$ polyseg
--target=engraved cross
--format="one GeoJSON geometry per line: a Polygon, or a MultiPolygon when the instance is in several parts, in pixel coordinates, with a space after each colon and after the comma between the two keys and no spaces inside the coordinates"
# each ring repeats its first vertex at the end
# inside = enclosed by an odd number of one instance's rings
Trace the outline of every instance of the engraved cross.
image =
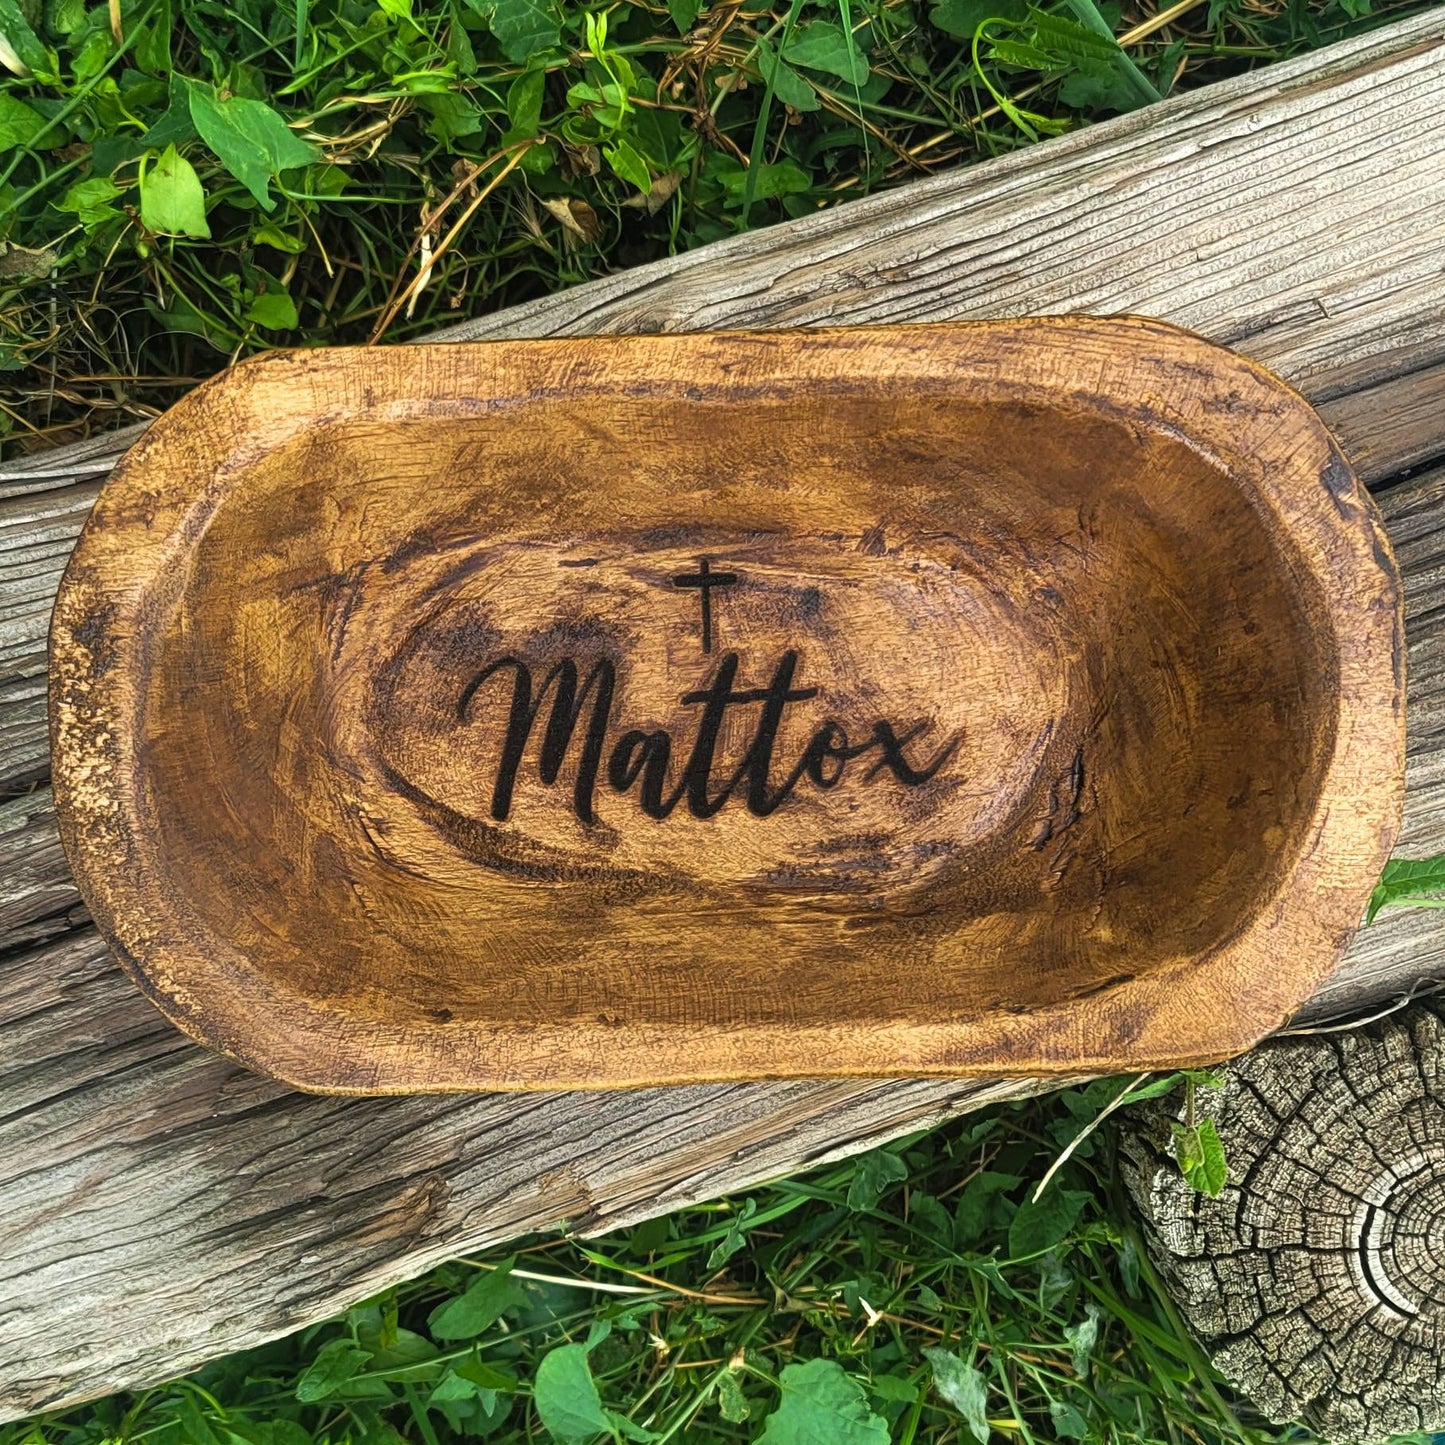
{"type": "Polygon", "coordinates": [[[737,574],[729,572],[712,572],[708,558],[701,558],[697,572],[677,575],[672,579],[675,586],[683,588],[695,588],[699,590],[701,601],[702,644],[704,653],[712,652],[712,625],[711,592],[713,588],[730,586],[738,582],[737,574]]]}

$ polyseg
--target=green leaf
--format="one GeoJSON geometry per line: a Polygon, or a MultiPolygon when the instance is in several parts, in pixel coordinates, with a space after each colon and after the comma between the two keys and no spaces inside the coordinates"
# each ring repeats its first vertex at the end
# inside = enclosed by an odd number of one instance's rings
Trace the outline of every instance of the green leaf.
{"type": "Polygon", "coordinates": [[[292,235],[283,231],[272,221],[263,221],[253,227],[251,237],[252,243],[266,245],[288,254],[298,254],[305,250],[307,242],[301,237],[292,235]]]}
{"type": "Polygon", "coordinates": [[[702,0],[668,0],[668,10],[679,35],[685,35],[691,30],[703,8],[702,0]]]}
{"type": "Polygon", "coordinates": [[[764,80],[772,87],[774,95],[785,104],[800,112],[811,112],[821,108],[822,102],[813,86],[786,62],[780,58],[766,40],[759,40],[758,45],[758,65],[764,80]]]}
{"type": "Polygon", "coordinates": [[[1140,1258],[1138,1249],[1132,1236],[1125,1234],[1115,1245],[1116,1258],[1121,1279],[1128,1295],[1134,1299],[1140,1298],[1140,1258]]]}
{"type": "Polygon", "coordinates": [[[784,58],[792,64],[829,73],[852,85],[860,85],[868,78],[869,68],[851,33],[830,21],[816,21],[797,29],[783,50],[784,58]]]}
{"type": "Polygon", "coordinates": [[[432,1311],[428,1320],[428,1329],[435,1339],[446,1341],[475,1338],[491,1327],[502,1314],[524,1302],[525,1297],[509,1275],[516,1261],[512,1257],[496,1269],[479,1275],[463,1294],[445,1302],[432,1311]]]}
{"type": "Polygon", "coordinates": [[[114,40],[106,31],[97,28],[90,31],[78,49],[70,58],[71,80],[78,87],[83,87],[101,75],[114,52],[114,40]]]}
{"type": "Polygon", "coordinates": [[[1421,860],[1392,859],[1386,864],[1380,881],[1370,898],[1365,922],[1372,922],[1382,907],[1409,904],[1438,907],[1445,906],[1445,898],[1438,896],[1445,893],[1445,854],[1421,860]]]}
{"type": "Polygon", "coordinates": [[[550,1350],[537,1367],[534,1388],[534,1400],[538,1415],[553,1438],[563,1445],[577,1445],[613,1431],[612,1419],[603,1409],[587,1356],[587,1348],[580,1344],[569,1344],[550,1350]]]}
{"type": "Polygon", "coordinates": [[[447,147],[453,147],[456,140],[479,132],[485,128],[487,121],[479,108],[467,95],[457,92],[430,92],[417,96],[418,105],[429,117],[425,127],[428,134],[447,147]]]}
{"type": "Polygon", "coordinates": [[[1088,1423],[1080,1411],[1073,1405],[1064,1400],[1051,1400],[1049,1406],[1050,1417],[1056,1437],[1060,1439],[1085,1440],[1089,1437],[1088,1423]]]}
{"type": "Polygon", "coordinates": [[[870,1409],[863,1387],[832,1360],[818,1359],[785,1367],[779,1378],[781,1397],[778,1407],[768,1415],[756,1445],[888,1445],[890,1437],[887,1423],[870,1409]]]}
{"type": "Polygon", "coordinates": [[[560,28],[551,7],[540,0],[466,0],[471,8],[485,19],[507,58],[514,63],[524,64],[539,52],[556,48],[560,39],[560,28]]]}
{"type": "MultiPolygon", "coordinates": [[[[1129,1105],[1163,1097],[1179,1089],[1187,1076],[1185,1071],[1156,1076],[1138,1087],[1131,1087],[1129,1081],[1117,1079],[1095,1081],[1101,1084],[1107,1083],[1113,1087],[1094,1097],[1095,1107],[1090,1111],[1096,1113],[1098,1108],[1127,1091],[1129,1105]]],[[[1202,1075],[1204,1071],[1197,1071],[1202,1075]]]]}
{"type": "Polygon", "coordinates": [[[934,1196],[918,1191],[909,1191],[909,1221],[923,1234],[937,1243],[949,1246],[953,1240],[953,1221],[946,1208],[934,1196]]]}
{"type": "Polygon", "coordinates": [[[96,176],[76,183],[69,188],[62,199],[54,204],[58,210],[76,214],[88,232],[122,215],[110,202],[123,193],[107,176],[96,176]]]}
{"type": "Polygon", "coordinates": [[[352,183],[345,167],[330,163],[322,163],[308,168],[305,178],[305,188],[318,197],[330,199],[342,195],[352,183]]]}
{"type": "Polygon", "coordinates": [[[1223,1147],[1212,1119],[1206,1118],[1191,1128],[1182,1124],[1174,1125],[1174,1145],[1175,1157],[1186,1180],[1194,1189],[1212,1198],[1218,1197],[1227,1181],[1227,1163],[1223,1147]]]}
{"type": "Polygon", "coordinates": [[[1049,73],[1066,67],[1067,62],[1061,62],[1049,52],[1041,47],[1022,40],[999,36],[989,36],[990,57],[996,62],[1005,65],[1049,73]]]}
{"type": "Polygon", "coordinates": [[[1127,112],[1137,108],[1142,103],[1129,81],[1117,69],[1080,67],[1064,77],[1059,90],[1059,98],[1067,106],[1081,110],[1127,112]]]}
{"type": "Polygon", "coordinates": [[[371,1359],[371,1354],[357,1345],[349,1338],[342,1337],[331,1341],[321,1349],[297,1382],[295,1389],[295,1398],[302,1403],[316,1403],[329,1397],[341,1389],[360,1372],[371,1359]]]}
{"type": "Polygon", "coordinates": [[[656,1433],[634,1422],[627,1417],[616,1412],[606,1411],[611,1429],[624,1438],[645,1445],[657,1439],[656,1433]]]}
{"type": "Polygon", "coordinates": [[[208,239],[211,234],[206,215],[204,194],[199,178],[190,163],[171,144],[151,167],[142,171],[140,179],[141,220],[146,229],[155,234],[208,239]]]}
{"type": "Polygon", "coordinates": [[[1161,97],[1166,97],[1173,92],[1173,88],[1182,74],[1181,63],[1189,49],[1189,40],[1181,35],[1171,42],[1151,60],[1151,68],[1154,74],[1159,77],[1157,84],[1161,97]]]}
{"type": "Polygon", "coordinates": [[[146,310],[168,330],[198,336],[221,352],[231,351],[240,338],[218,319],[202,312],[182,294],[177,293],[172,297],[170,306],[162,306],[150,297],[146,297],[144,303],[146,310]]]}
{"type": "Polygon", "coordinates": [[[435,1409],[445,1417],[453,1430],[461,1434],[478,1435],[488,1433],[500,1425],[510,1410],[511,1401],[500,1397],[498,1389],[479,1383],[460,1368],[449,1369],[427,1397],[427,1409],[435,1409]]]}
{"type": "Polygon", "coordinates": [[[285,290],[275,289],[256,294],[246,313],[246,319],[270,330],[290,330],[298,325],[298,315],[293,299],[285,290]]]}
{"type": "Polygon", "coordinates": [[[182,1438],[190,1445],[220,1445],[220,1441],[210,1422],[202,1412],[194,1394],[186,1391],[177,1402],[177,1422],[181,1428],[182,1438]]]}
{"type": "Polygon", "coordinates": [[[123,169],[128,171],[131,163],[137,162],[150,151],[164,150],[164,146],[150,148],[138,134],[130,133],[116,136],[97,136],[91,144],[90,173],[92,177],[113,177],[123,169]]]}
{"type": "Polygon", "coordinates": [[[932,1368],[934,1386],[940,1395],[963,1416],[972,1435],[982,1445],[987,1445],[990,1431],[987,1421],[987,1384],[984,1376],[976,1367],[959,1356],[941,1347],[929,1347],[922,1352],[932,1368]]]}
{"type": "Polygon", "coordinates": [[[1027,13],[1026,0],[941,0],[929,10],[930,21],[937,28],[951,35],[971,41],[979,26],[990,19],[1013,21],[1022,20],[1027,13]]]}
{"type": "Polygon", "coordinates": [[[791,158],[744,168],[724,152],[712,152],[710,170],[721,180],[731,202],[741,203],[750,173],[754,176],[752,195],[754,200],[768,199],[783,195],[806,192],[812,189],[812,177],[791,158]]]}
{"type": "Polygon", "coordinates": [[[908,1176],[907,1167],[895,1154],[885,1149],[876,1149],[858,1157],[845,1201],[853,1212],[864,1212],[875,1207],[879,1199],[891,1184],[904,1181],[908,1176]]]}
{"type": "Polygon", "coordinates": [[[1075,1376],[1082,1381],[1088,1379],[1092,1371],[1092,1356],[1099,1334],[1101,1313],[1097,1305],[1090,1303],[1086,1306],[1085,1319],[1065,1328],[1064,1334],[1071,1348],[1071,1363],[1075,1376]]]}
{"type": "Polygon", "coordinates": [[[449,65],[438,68],[429,68],[396,75],[392,81],[404,94],[420,97],[469,99],[466,95],[456,89],[456,77],[449,65]]]}
{"type": "Polygon", "coordinates": [[[718,1268],[746,1245],[747,1224],[756,1212],[756,1200],[748,1198],[730,1222],[727,1232],[709,1254],[706,1267],[709,1272],[718,1268]]]}
{"type": "Polygon", "coordinates": [[[157,76],[168,73],[171,68],[171,52],[173,21],[171,6],[168,0],[163,0],[153,11],[153,17],[148,24],[143,25],[135,36],[132,53],[139,68],[146,73],[157,76]]]}
{"type": "MultiPolygon", "coordinates": [[[[66,37],[75,42],[86,23],[86,0],[57,0],[48,17],[48,29],[53,35],[66,37]]],[[[34,0],[27,0],[30,13],[37,18],[39,7],[35,5],[34,0]]]]}
{"type": "Polygon", "coordinates": [[[144,137],[148,146],[159,149],[171,144],[180,145],[198,138],[198,133],[191,117],[189,92],[184,78],[171,74],[168,83],[168,107],[155,122],[148,127],[144,137]]]}
{"type": "Polygon", "coordinates": [[[387,1371],[389,1377],[405,1382],[434,1381],[442,1374],[441,1353],[435,1344],[425,1336],[399,1326],[396,1315],[390,1308],[368,1314],[364,1322],[358,1318],[356,1329],[357,1342],[373,1352],[373,1368],[387,1371]]]}
{"type": "Polygon", "coordinates": [[[447,1402],[474,1399],[484,1389],[454,1370],[449,1368],[428,1396],[428,1406],[447,1402]]]}
{"type": "Polygon", "coordinates": [[[604,147],[604,156],[615,173],[644,194],[650,189],[652,179],[646,162],[625,139],[619,139],[613,143],[604,147]]]}
{"type": "MultiPolygon", "coordinates": [[[[1127,81],[1140,105],[1156,102],[1161,98],[1159,91],[1118,44],[1114,34],[1114,24],[1118,19],[1118,13],[1110,6],[1112,19],[1105,16],[1096,0],[1064,0],[1065,5],[1072,11],[1079,24],[1108,46],[1111,62],[1127,81]]],[[[1036,26],[1041,18],[1056,26],[1067,24],[1061,17],[1043,17],[1042,12],[1034,11],[1036,26]]]]}
{"type": "Polygon", "coordinates": [[[718,1386],[719,1411],[723,1419],[730,1423],[740,1423],[746,1420],[750,1413],[750,1406],[743,1393],[738,1373],[730,1369],[724,1372],[719,1379],[718,1386]]]}
{"type": "Polygon", "coordinates": [[[1009,1227],[1008,1246],[1010,1257],[1018,1259],[1042,1253],[1060,1243],[1069,1233],[1091,1196],[1088,1192],[1049,1187],[1039,1200],[1028,1199],[1020,1206],[1009,1227]]]}
{"type": "Polygon", "coordinates": [[[0,0],[0,42],[27,71],[44,84],[53,85],[59,82],[58,65],[54,54],[43,45],[30,23],[17,0],[0,0]]]}
{"type": "Polygon", "coordinates": [[[514,1393],[519,1387],[516,1377],[483,1362],[474,1355],[453,1364],[452,1372],[461,1376],[480,1388],[500,1393],[514,1393]]]}
{"type": "Polygon", "coordinates": [[[913,1403],[918,1397],[918,1387],[906,1377],[891,1375],[880,1375],[873,1378],[869,1384],[870,1392],[879,1400],[890,1403],[913,1403]]]}
{"type": "Polygon", "coordinates": [[[526,70],[514,80],[507,92],[506,104],[512,139],[533,138],[539,133],[545,89],[546,71],[539,66],[526,70]]]}
{"type": "Polygon", "coordinates": [[[296,1422],[284,1419],[274,1419],[260,1425],[257,1432],[260,1445],[314,1445],[314,1438],[310,1432],[296,1422]]]}
{"type": "Polygon", "coordinates": [[[1038,1260],[1039,1276],[1038,1298],[1041,1308],[1052,1311],[1076,1284],[1076,1277],[1059,1256],[1058,1252],[1050,1250],[1038,1260]]]}
{"type": "Polygon", "coordinates": [[[49,127],[50,122],[37,111],[16,97],[6,93],[0,93],[0,154],[16,147],[30,145],[49,127]]]}
{"type": "Polygon", "coordinates": [[[1067,18],[1035,10],[1031,16],[1034,43],[1047,50],[1063,63],[1087,63],[1093,61],[1111,63],[1124,54],[1112,36],[1103,36],[1067,18]]]}
{"type": "Polygon", "coordinates": [[[962,1192],[955,1210],[954,1237],[957,1247],[964,1248],[975,1243],[992,1230],[1001,1228],[1013,1209],[1012,1203],[1004,1196],[1023,1182],[1019,1175],[983,1169],[970,1180],[962,1192]]]}
{"type": "Polygon", "coordinates": [[[281,116],[265,102],[233,96],[223,99],[215,88],[203,82],[187,80],[191,118],[202,140],[267,211],[273,209],[276,201],[270,196],[269,182],[282,172],[308,165],[321,158],[318,149],[295,134],[281,116]]]}

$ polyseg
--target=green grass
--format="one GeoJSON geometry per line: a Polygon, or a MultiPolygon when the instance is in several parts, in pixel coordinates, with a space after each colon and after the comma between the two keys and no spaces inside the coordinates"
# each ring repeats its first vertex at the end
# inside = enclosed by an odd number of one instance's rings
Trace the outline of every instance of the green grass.
{"type": "Polygon", "coordinates": [[[189,385],[241,355],[267,346],[393,340],[955,164],[1000,153],[1213,78],[1363,30],[1414,7],[1371,0],[1134,0],[819,0],[575,4],[540,0],[0,0],[0,440],[30,450],[155,414],[189,385]]]}
{"type": "Polygon", "coordinates": [[[455,1262],[291,1338],[217,1362],[179,1382],[0,1431],[0,1445],[85,1445],[146,1440],[155,1445],[299,1445],[312,1442],[631,1440],[837,1445],[1084,1441],[1139,1445],[1249,1445],[1313,1439],[1305,1429],[1268,1427],[1211,1372],[1160,1289],[1119,1189],[1108,1126],[1089,1131],[1033,1200],[1047,1170],[1121,1089],[1118,1080],[982,1113],[838,1165],[593,1240],[546,1237],[455,1262]]]}

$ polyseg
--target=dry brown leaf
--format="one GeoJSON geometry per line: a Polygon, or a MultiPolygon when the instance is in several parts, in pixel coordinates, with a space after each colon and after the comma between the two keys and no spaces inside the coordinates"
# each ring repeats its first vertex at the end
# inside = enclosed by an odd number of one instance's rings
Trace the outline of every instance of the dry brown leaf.
{"type": "Polygon", "coordinates": [[[574,236],[589,244],[595,243],[601,236],[601,224],[594,209],[588,202],[575,198],[565,197],[561,198],[540,198],[544,208],[560,222],[569,236],[574,236]]]}
{"type": "Polygon", "coordinates": [[[569,177],[585,176],[589,177],[598,175],[602,168],[602,158],[598,147],[589,144],[575,145],[563,144],[563,172],[569,177]]]}
{"type": "Polygon", "coordinates": [[[681,181],[681,172],[671,171],[663,174],[654,179],[647,193],[630,196],[622,202],[623,206],[634,209],[645,209],[650,216],[657,213],[671,198],[681,181]]]}

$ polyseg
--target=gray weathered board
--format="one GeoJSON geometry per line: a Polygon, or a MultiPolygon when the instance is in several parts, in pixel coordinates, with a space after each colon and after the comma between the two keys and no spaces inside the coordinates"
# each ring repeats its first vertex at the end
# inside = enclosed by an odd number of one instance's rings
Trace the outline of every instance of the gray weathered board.
{"type": "MultiPolygon", "coordinates": [[[[622,1094],[343,1100],[298,1096],[208,1055],[167,1026],[113,965],[81,910],[58,846],[45,784],[44,633],[61,566],[116,449],[115,438],[0,470],[0,797],[0,951],[0,1419],[162,1378],[217,1354],[282,1333],[484,1242],[562,1223],[594,1232],[834,1156],[1030,1087],[1027,1083],[844,1083],[701,1087],[622,1094]]],[[[452,338],[989,316],[1071,310],[1154,313],[1238,347],[1292,379],[1323,410],[1366,479],[1379,486],[1407,580],[1410,635],[1410,792],[1403,849],[1415,854],[1445,849],[1445,469],[1385,484],[1445,454],[1445,17],[1441,9],[1359,40],[999,160],[628,273],[457,329],[452,338]]],[[[1425,911],[1388,915],[1356,941],[1343,968],[1310,1005],[1315,1015],[1388,994],[1445,969],[1442,916],[1425,911]]]]}

